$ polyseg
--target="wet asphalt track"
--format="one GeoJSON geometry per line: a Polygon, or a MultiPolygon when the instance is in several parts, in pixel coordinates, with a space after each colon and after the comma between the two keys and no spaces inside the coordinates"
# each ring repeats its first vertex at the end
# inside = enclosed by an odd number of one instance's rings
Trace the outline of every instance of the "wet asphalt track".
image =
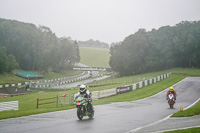
{"type": "Polygon", "coordinates": [[[94,119],[91,120],[86,117],[81,121],[77,119],[76,113],[76,109],[55,112],[36,115],[29,116],[25,117],[8,119],[4,120],[0,120],[0,132],[3,133],[79,133],[77,132],[86,133],[121,133],[128,132],[137,128],[145,126],[160,120],[168,116],[173,113],[177,112],[180,108],[180,103],[185,108],[197,100],[200,96],[200,77],[195,77],[191,78],[187,78],[183,80],[173,87],[178,93],[176,104],[174,109],[169,109],[165,96],[168,89],[152,97],[136,101],[119,103],[111,103],[113,104],[95,106],[95,112],[94,119]]]}

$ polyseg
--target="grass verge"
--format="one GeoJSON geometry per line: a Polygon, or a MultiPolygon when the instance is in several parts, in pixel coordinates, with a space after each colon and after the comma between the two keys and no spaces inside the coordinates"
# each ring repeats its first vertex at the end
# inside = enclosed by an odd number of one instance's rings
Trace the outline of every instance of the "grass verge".
{"type": "Polygon", "coordinates": [[[200,101],[192,107],[186,110],[182,111],[180,111],[172,115],[171,117],[187,117],[196,115],[200,115],[200,101]]]}
{"type": "Polygon", "coordinates": [[[197,128],[191,128],[179,130],[169,131],[163,133],[199,133],[200,131],[200,127],[195,127],[197,128]]]}

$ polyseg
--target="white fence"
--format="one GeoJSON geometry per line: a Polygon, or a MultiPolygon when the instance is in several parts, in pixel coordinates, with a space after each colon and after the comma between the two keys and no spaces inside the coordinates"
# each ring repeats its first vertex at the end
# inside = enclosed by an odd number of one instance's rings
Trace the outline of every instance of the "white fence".
{"type": "MultiPolygon", "coordinates": [[[[113,89],[104,90],[100,91],[92,91],[92,98],[93,100],[97,100],[97,99],[106,97],[110,96],[115,95],[117,94],[116,89],[117,88],[113,88],[113,89]]],[[[78,94],[74,94],[74,99],[77,95],[78,94]]]]}
{"type": "Polygon", "coordinates": [[[0,103],[0,111],[13,110],[18,110],[18,101],[12,101],[10,102],[4,102],[0,103]]]}
{"type": "Polygon", "coordinates": [[[100,91],[99,92],[98,98],[108,97],[109,96],[116,95],[116,88],[112,89],[111,89],[100,91]]]}
{"type": "Polygon", "coordinates": [[[92,94],[92,99],[96,100],[100,98],[108,97],[109,96],[116,95],[116,94],[124,91],[127,92],[129,90],[129,91],[133,91],[135,90],[146,86],[160,81],[164,79],[169,77],[171,75],[168,73],[166,74],[164,74],[148,80],[141,81],[137,83],[133,84],[128,87],[122,88],[124,87],[118,88],[116,88],[107,90],[99,91],[93,91],[92,94]],[[127,88],[128,90],[126,90],[127,88]]]}

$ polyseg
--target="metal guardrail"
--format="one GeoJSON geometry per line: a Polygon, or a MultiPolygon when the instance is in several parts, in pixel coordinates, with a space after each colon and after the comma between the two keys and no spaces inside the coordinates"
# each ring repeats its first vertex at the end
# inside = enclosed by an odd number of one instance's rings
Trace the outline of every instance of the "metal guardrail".
{"type": "MultiPolygon", "coordinates": [[[[81,76],[85,74],[85,72],[82,73],[77,75],[66,77],[55,79],[46,80],[42,80],[34,81],[37,83],[48,83],[61,81],[66,79],[73,78],[81,76]]],[[[30,81],[26,81],[26,82],[19,83],[7,84],[0,84],[0,88],[9,87],[15,87],[19,86],[26,85],[30,84],[30,81]]],[[[42,86],[49,87],[49,84],[45,85],[40,85],[42,86]]]]}

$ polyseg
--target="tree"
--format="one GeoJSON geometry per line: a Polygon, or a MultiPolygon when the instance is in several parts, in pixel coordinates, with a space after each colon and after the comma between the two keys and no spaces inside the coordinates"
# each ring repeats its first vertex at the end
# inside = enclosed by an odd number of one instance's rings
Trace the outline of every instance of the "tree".
{"type": "Polygon", "coordinates": [[[173,68],[174,67],[200,67],[200,21],[196,21],[192,22],[185,21],[180,23],[173,27],[167,26],[160,27],[158,30],[153,29],[152,31],[148,32],[144,29],[139,29],[136,33],[126,37],[124,41],[119,44],[121,45],[113,45],[110,49],[111,57],[109,62],[112,69],[120,73],[121,76],[128,75],[136,74],[173,68]]]}
{"type": "Polygon", "coordinates": [[[17,65],[19,64],[17,64],[15,59],[13,55],[11,55],[7,54],[6,49],[7,48],[0,47],[0,56],[1,54],[0,59],[0,73],[6,72],[10,72],[19,66],[17,65]]]}
{"type": "MultiPolygon", "coordinates": [[[[52,32],[50,28],[44,26],[40,26],[38,27],[32,24],[26,23],[10,20],[0,19],[0,46],[4,47],[7,49],[7,53],[14,56],[8,56],[11,61],[13,57],[14,57],[19,65],[20,68],[26,70],[40,71],[43,73],[47,72],[51,68],[57,68],[57,70],[62,69],[73,66],[75,62],[80,62],[79,48],[77,43],[72,43],[66,38],[57,38],[55,34],[52,32]],[[61,64],[65,64],[66,65],[61,65],[61,64]],[[62,68],[59,67],[62,66],[62,68]]],[[[6,69],[1,69],[4,70],[6,69]]]]}

